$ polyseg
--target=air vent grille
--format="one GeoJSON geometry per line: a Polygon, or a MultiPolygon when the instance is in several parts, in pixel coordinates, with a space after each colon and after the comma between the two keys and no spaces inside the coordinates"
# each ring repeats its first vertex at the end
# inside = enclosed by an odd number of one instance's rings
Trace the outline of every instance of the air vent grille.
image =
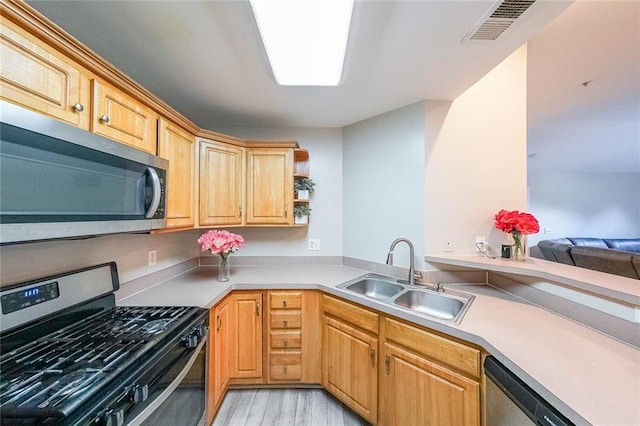
{"type": "Polygon", "coordinates": [[[491,18],[517,19],[519,17],[536,1],[534,0],[507,0],[502,3],[499,6],[491,15],[491,18]]]}
{"type": "Polygon", "coordinates": [[[504,0],[496,3],[483,17],[474,28],[469,31],[462,41],[494,41],[504,33],[536,0],[504,0]]]}

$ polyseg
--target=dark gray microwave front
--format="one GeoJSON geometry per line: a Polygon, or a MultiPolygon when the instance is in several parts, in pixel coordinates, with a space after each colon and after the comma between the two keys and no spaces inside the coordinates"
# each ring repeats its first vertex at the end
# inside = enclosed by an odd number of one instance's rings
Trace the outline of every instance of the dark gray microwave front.
{"type": "MultiPolygon", "coordinates": [[[[8,118],[3,104],[0,141],[0,243],[4,243],[126,232],[141,232],[166,227],[165,206],[168,161],[37,114],[37,120],[50,125],[41,129],[27,128],[17,125],[8,118]]],[[[17,111],[29,116],[32,112],[21,109],[17,111]]]]}

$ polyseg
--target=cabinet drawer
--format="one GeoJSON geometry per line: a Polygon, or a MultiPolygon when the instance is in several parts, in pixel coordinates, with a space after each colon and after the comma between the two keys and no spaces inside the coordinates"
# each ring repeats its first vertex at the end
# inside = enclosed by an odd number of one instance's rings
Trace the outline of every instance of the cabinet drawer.
{"type": "Polygon", "coordinates": [[[270,329],[297,329],[301,327],[301,316],[302,316],[300,311],[281,311],[283,312],[275,311],[270,312],[270,329]]]}
{"type": "Polygon", "coordinates": [[[300,349],[301,347],[302,340],[300,331],[294,331],[290,332],[270,332],[270,347],[273,349],[300,349]]]}
{"type": "Polygon", "coordinates": [[[300,380],[301,378],[302,365],[301,358],[301,352],[297,351],[290,352],[271,352],[270,373],[270,380],[300,380]]]}
{"type": "Polygon", "coordinates": [[[387,340],[393,341],[415,352],[436,360],[453,368],[477,378],[480,376],[480,351],[476,349],[429,332],[400,322],[386,317],[384,321],[387,340]]]}
{"type": "Polygon", "coordinates": [[[348,322],[357,327],[375,334],[378,335],[378,314],[332,297],[323,295],[323,308],[324,312],[336,317],[340,318],[348,322]]]}
{"type": "Polygon", "coordinates": [[[301,309],[302,301],[302,296],[301,292],[270,292],[270,309],[301,309]]]}

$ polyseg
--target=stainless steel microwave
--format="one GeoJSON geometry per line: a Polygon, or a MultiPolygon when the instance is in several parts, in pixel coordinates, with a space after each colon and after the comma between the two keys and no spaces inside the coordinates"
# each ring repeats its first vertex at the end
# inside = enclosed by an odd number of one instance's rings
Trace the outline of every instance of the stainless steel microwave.
{"type": "Polygon", "coordinates": [[[60,238],[80,237],[113,233],[145,232],[166,227],[165,199],[169,161],[9,103],[0,100],[0,244],[60,238]]]}

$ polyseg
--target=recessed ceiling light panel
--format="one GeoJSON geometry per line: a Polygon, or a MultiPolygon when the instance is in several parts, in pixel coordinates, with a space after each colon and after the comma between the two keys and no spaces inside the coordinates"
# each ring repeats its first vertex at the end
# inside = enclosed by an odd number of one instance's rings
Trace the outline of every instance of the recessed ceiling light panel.
{"type": "Polygon", "coordinates": [[[281,85],[310,86],[332,86],[340,84],[354,0],[250,0],[251,5],[275,79],[281,85]]]}

